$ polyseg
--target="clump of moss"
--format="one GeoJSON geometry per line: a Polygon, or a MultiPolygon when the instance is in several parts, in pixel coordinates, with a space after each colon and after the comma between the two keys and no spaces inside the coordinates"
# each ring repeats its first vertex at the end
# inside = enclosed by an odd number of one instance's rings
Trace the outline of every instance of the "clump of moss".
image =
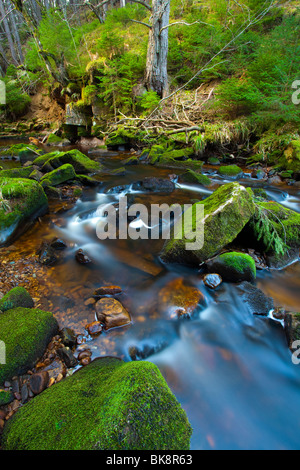
{"type": "Polygon", "coordinates": [[[33,155],[35,155],[38,153],[42,153],[42,150],[38,147],[32,144],[15,144],[6,149],[1,151],[0,154],[2,156],[19,156],[21,152],[29,153],[33,155]]]}
{"type": "Polygon", "coordinates": [[[51,167],[52,169],[56,169],[66,164],[72,165],[76,173],[85,174],[92,173],[101,170],[101,166],[99,163],[92,160],[76,149],[65,152],[51,152],[40,157],[34,160],[33,164],[39,166],[43,171],[47,171],[51,167]]]}
{"type": "Polygon", "coordinates": [[[42,355],[47,345],[58,330],[58,325],[52,314],[38,309],[17,307],[6,311],[0,314],[0,340],[4,342],[6,350],[6,364],[2,364],[0,368],[0,383],[4,383],[6,380],[10,380],[13,376],[22,374],[33,367],[37,361],[42,355]]]}
{"type": "Polygon", "coordinates": [[[218,171],[218,173],[222,176],[233,177],[237,177],[241,175],[242,175],[243,172],[241,168],[236,165],[229,165],[225,166],[221,166],[218,171]]]}
{"type": "Polygon", "coordinates": [[[3,406],[4,406],[10,403],[14,400],[14,395],[13,393],[9,391],[3,390],[0,389],[0,407],[3,406]]]}
{"type": "Polygon", "coordinates": [[[34,303],[31,297],[25,288],[18,286],[9,291],[0,301],[0,311],[4,312],[13,308],[21,307],[26,308],[34,308],[34,303]]]}
{"type": "Polygon", "coordinates": [[[64,139],[60,137],[55,134],[50,134],[47,140],[47,144],[53,144],[51,145],[60,144],[62,142],[63,142],[64,139]]]}
{"type": "Polygon", "coordinates": [[[154,364],[146,362],[135,362],[125,363],[115,358],[100,358],[53,387],[48,389],[20,409],[5,427],[2,442],[3,448],[7,450],[116,450],[189,450],[191,428],[185,413],[170,390],[158,369],[154,364]]]}
{"type": "Polygon", "coordinates": [[[9,169],[0,171],[0,178],[29,178],[33,170],[33,167],[31,166],[27,166],[29,167],[17,168],[9,169]]]}

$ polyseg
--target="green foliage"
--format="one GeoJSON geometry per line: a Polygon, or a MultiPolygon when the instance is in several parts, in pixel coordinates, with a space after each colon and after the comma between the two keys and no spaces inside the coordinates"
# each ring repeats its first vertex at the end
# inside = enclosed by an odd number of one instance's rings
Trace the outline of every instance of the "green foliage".
{"type": "Polygon", "coordinates": [[[284,242],[279,234],[274,224],[270,219],[270,215],[277,217],[273,211],[269,212],[264,208],[256,204],[256,212],[252,222],[251,223],[255,236],[258,241],[262,241],[264,245],[267,252],[272,251],[279,255],[284,255],[286,251],[286,239],[284,242]]]}
{"type": "Polygon", "coordinates": [[[143,94],[139,101],[139,105],[143,110],[150,111],[150,112],[155,109],[160,101],[160,97],[159,96],[155,91],[151,90],[150,90],[143,94]]]}

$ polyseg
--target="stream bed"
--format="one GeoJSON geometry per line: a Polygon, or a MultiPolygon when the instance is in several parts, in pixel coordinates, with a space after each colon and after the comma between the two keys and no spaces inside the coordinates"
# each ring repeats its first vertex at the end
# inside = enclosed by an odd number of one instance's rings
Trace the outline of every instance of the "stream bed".
{"type": "MultiPolygon", "coordinates": [[[[153,354],[146,358],[158,366],[169,386],[185,410],[193,429],[191,449],[299,449],[300,416],[299,403],[300,381],[300,367],[293,364],[281,323],[268,318],[253,315],[244,303],[237,285],[224,282],[215,292],[204,286],[203,278],[197,270],[175,265],[164,265],[158,260],[163,240],[98,240],[95,229],[101,218],[98,209],[100,205],[118,204],[120,196],[126,195],[133,203],[144,203],[148,208],[152,204],[172,203],[187,204],[207,197],[216,188],[227,181],[214,176],[212,191],[196,185],[178,185],[173,193],[165,195],[134,191],[131,185],[149,175],[167,179],[170,174],[180,174],[180,170],[162,169],[144,165],[126,167],[126,176],[109,177],[96,188],[85,190],[82,197],[74,204],[50,202],[50,213],[13,244],[13,251],[25,259],[35,255],[41,241],[50,241],[55,237],[63,239],[69,247],[60,255],[58,263],[45,269],[43,278],[38,278],[39,288],[36,294],[42,307],[53,312],[61,328],[70,327],[78,334],[83,334],[85,326],[95,320],[95,312],[87,302],[96,288],[105,285],[121,285],[123,292],[119,299],[132,315],[132,325],[111,330],[88,343],[94,358],[108,355],[130,360],[130,347],[153,349],[153,354]],[[206,300],[191,320],[175,321],[158,313],[157,302],[159,291],[178,277],[200,289],[206,300]],[[75,259],[75,253],[80,247],[93,261],[88,265],[79,265],[75,259]]],[[[265,294],[272,297],[276,306],[295,312],[300,312],[300,265],[298,261],[281,271],[259,271],[256,284],[265,294]]],[[[245,174],[240,184],[264,188],[274,200],[300,213],[300,191],[288,186],[269,187],[245,174]]],[[[101,159],[105,166],[112,169],[122,167],[122,163],[130,154],[119,154],[101,159]]],[[[19,163],[5,161],[0,163],[5,168],[19,163]]],[[[214,168],[204,167],[204,171],[212,172],[214,168]]]]}

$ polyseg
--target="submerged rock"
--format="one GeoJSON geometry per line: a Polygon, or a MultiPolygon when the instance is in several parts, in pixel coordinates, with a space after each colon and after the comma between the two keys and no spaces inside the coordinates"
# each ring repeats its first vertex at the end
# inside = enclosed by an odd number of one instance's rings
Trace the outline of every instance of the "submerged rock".
{"type": "Polygon", "coordinates": [[[181,237],[182,229],[182,222],[180,221],[175,227],[175,235],[165,243],[161,255],[162,261],[169,262],[197,265],[211,258],[217,254],[227,245],[233,241],[249,221],[254,214],[255,210],[252,191],[236,183],[231,183],[221,187],[205,200],[193,205],[193,207],[187,210],[185,214],[185,220],[188,220],[187,225],[184,226],[185,238],[181,237]],[[204,218],[196,221],[196,204],[200,204],[204,206],[204,218]],[[196,244],[195,248],[190,250],[186,250],[186,243],[194,242],[196,229],[198,229],[197,234],[197,239],[200,240],[200,246],[196,244]],[[204,243],[202,247],[201,241],[203,240],[203,224],[204,226],[204,243]]]}
{"type": "Polygon", "coordinates": [[[218,273],[225,281],[232,282],[237,282],[246,281],[253,282],[256,278],[256,269],[255,262],[251,256],[243,253],[231,252],[229,253],[225,253],[207,262],[206,265],[207,268],[210,273],[218,273]]]}
{"type": "Polygon", "coordinates": [[[43,242],[40,248],[38,249],[37,253],[39,257],[39,263],[44,264],[42,265],[50,266],[54,264],[58,261],[58,259],[53,248],[46,242],[43,242]]]}
{"type": "Polygon", "coordinates": [[[94,361],[71,376],[40,394],[22,408],[8,421],[3,434],[2,445],[4,450],[115,450],[188,450],[192,430],[185,413],[168,387],[157,367],[153,364],[145,362],[135,362],[125,363],[116,358],[101,358],[94,361]]]}
{"type": "Polygon", "coordinates": [[[186,284],[183,278],[178,278],[170,282],[159,291],[158,298],[158,308],[160,312],[168,314],[171,318],[190,317],[196,310],[201,302],[204,303],[204,296],[196,287],[186,284]]]}
{"type": "Polygon", "coordinates": [[[76,252],[75,257],[76,261],[80,264],[90,264],[92,261],[85,252],[81,249],[80,249],[76,252]]]}
{"type": "Polygon", "coordinates": [[[134,190],[142,191],[159,192],[157,193],[163,192],[170,193],[174,191],[175,189],[175,184],[171,180],[167,179],[152,177],[146,177],[143,181],[134,183],[132,186],[133,191],[134,190]]]}
{"type": "Polygon", "coordinates": [[[208,287],[212,289],[215,289],[221,285],[223,281],[221,276],[220,275],[215,273],[213,273],[206,275],[204,278],[204,284],[208,287]]]}
{"type": "Polygon", "coordinates": [[[131,319],[130,315],[120,302],[113,298],[102,298],[97,302],[95,307],[96,309],[97,318],[104,326],[105,330],[126,325],[131,323],[131,319]]]}

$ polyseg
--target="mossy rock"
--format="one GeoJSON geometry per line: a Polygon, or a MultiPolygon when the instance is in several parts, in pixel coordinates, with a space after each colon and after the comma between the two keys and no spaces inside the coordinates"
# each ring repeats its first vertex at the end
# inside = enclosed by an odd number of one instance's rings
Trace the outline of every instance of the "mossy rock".
{"type": "Polygon", "coordinates": [[[221,164],[220,160],[216,157],[211,157],[208,159],[208,163],[211,165],[219,165],[221,164]]]}
{"type": "Polygon", "coordinates": [[[58,332],[58,325],[52,314],[38,309],[26,308],[19,307],[0,313],[0,340],[4,342],[6,350],[6,364],[2,364],[0,368],[0,383],[4,383],[6,380],[10,380],[13,376],[22,374],[33,368],[37,361],[43,354],[52,337],[58,332]]]}
{"type": "Polygon", "coordinates": [[[255,262],[251,256],[243,253],[235,252],[231,252],[229,253],[225,253],[210,261],[206,264],[207,268],[210,273],[216,273],[220,275],[224,281],[233,282],[241,282],[243,281],[254,282],[256,278],[256,267],[255,262]]]}
{"type": "Polygon", "coordinates": [[[39,154],[43,152],[40,148],[32,144],[15,144],[6,149],[5,149],[0,152],[0,156],[11,156],[20,157],[21,152],[23,155],[23,157],[27,156],[27,160],[30,156],[35,158],[37,153],[39,154]]]}
{"type": "Polygon", "coordinates": [[[96,186],[100,184],[100,181],[87,175],[76,175],[76,180],[77,180],[82,184],[85,186],[96,186]]]}
{"type": "Polygon", "coordinates": [[[279,161],[280,166],[284,169],[286,170],[290,170],[294,173],[300,173],[300,140],[293,140],[289,145],[285,151],[283,156],[279,161]]]}
{"type": "Polygon", "coordinates": [[[50,153],[37,158],[32,164],[39,166],[43,171],[47,171],[46,165],[50,166],[51,168],[56,169],[66,164],[72,165],[76,173],[83,174],[87,174],[96,172],[101,170],[102,168],[99,163],[92,160],[76,149],[70,151],[64,152],[50,152],[50,153]]]}
{"type": "Polygon", "coordinates": [[[135,156],[133,156],[127,159],[123,162],[124,166],[127,166],[138,165],[139,161],[139,159],[135,156]]]}
{"type": "Polygon", "coordinates": [[[236,183],[230,183],[218,188],[210,197],[205,200],[193,205],[184,215],[183,221],[176,224],[172,238],[165,243],[161,255],[162,261],[169,262],[197,265],[211,258],[220,252],[223,248],[234,240],[253,216],[255,211],[252,191],[236,183]],[[196,205],[201,204],[204,208],[204,217],[196,221],[196,205]],[[190,249],[186,250],[186,243],[195,243],[195,233],[197,233],[197,240],[200,242],[190,249]],[[203,223],[204,225],[204,241],[203,238],[203,223]],[[182,233],[186,234],[182,238],[182,233]]]}
{"type": "Polygon", "coordinates": [[[68,164],[65,164],[49,173],[42,178],[41,181],[41,185],[44,187],[54,187],[58,185],[66,182],[70,180],[74,180],[76,178],[76,174],[72,165],[68,164]]]}
{"type": "Polygon", "coordinates": [[[10,403],[14,400],[14,394],[10,391],[8,391],[0,389],[0,407],[3,406],[4,406],[10,403]]]}
{"type": "Polygon", "coordinates": [[[24,287],[18,286],[9,291],[0,301],[0,311],[4,312],[11,309],[19,307],[28,308],[34,308],[34,303],[30,295],[24,287]]]}
{"type": "Polygon", "coordinates": [[[48,209],[48,200],[40,184],[35,181],[27,179],[7,178],[0,178],[0,190],[2,194],[0,209],[0,246],[11,242],[26,230],[35,219],[45,214],[48,209]]]}
{"type": "Polygon", "coordinates": [[[60,137],[55,134],[50,134],[47,140],[47,145],[57,146],[70,145],[70,141],[69,140],[62,137],[60,137]]]}
{"type": "Polygon", "coordinates": [[[2,440],[2,447],[6,450],[133,450],[188,450],[191,434],[191,428],[185,413],[168,387],[159,370],[154,364],[146,362],[133,362],[125,363],[115,358],[101,358],[94,361],[71,376],[40,394],[20,409],[6,425],[2,440]]]}
{"type": "Polygon", "coordinates": [[[241,168],[236,165],[228,165],[226,166],[220,166],[219,170],[218,168],[218,173],[222,176],[232,178],[237,178],[241,176],[242,176],[243,172],[241,168]]]}
{"type": "Polygon", "coordinates": [[[33,170],[33,167],[31,166],[27,166],[29,167],[17,168],[9,169],[0,171],[0,178],[29,178],[33,170]]]}
{"type": "Polygon", "coordinates": [[[211,181],[209,177],[200,173],[196,172],[192,170],[189,170],[181,176],[181,179],[183,182],[200,184],[204,186],[209,186],[211,185],[211,181]]]}

